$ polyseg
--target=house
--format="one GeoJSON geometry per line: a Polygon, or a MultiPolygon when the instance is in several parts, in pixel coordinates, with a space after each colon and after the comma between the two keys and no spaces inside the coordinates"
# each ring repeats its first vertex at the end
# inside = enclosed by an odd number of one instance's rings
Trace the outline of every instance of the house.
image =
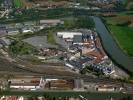
{"type": "Polygon", "coordinates": [[[115,91],[115,88],[113,86],[107,85],[96,85],[96,90],[102,92],[111,92],[115,91]]]}
{"type": "Polygon", "coordinates": [[[79,69],[80,70],[85,66],[90,63],[92,63],[90,62],[94,59],[84,56],[79,57],[81,58],[76,59],[68,60],[65,65],[70,68],[73,69],[79,69]]]}
{"type": "Polygon", "coordinates": [[[46,80],[47,82],[45,86],[46,88],[55,89],[69,89],[70,90],[74,88],[74,80],[68,80],[58,79],[55,79],[51,80],[46,80]]]}
{"type": "Polygon", "coordinates": [[[7,81],[10,83],[10,88],[12,89],[16,89],[29,90],[35,90],[40,88],[40,79],[30,79],[23,78],[19,79],[12,79],[7,81]]]}

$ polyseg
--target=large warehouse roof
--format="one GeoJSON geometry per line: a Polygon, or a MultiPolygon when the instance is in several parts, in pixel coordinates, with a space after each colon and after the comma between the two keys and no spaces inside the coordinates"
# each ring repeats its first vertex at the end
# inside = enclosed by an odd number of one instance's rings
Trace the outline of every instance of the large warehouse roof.
{"type": "Polygon", "coordinates": [[[82,33],[78,32],[57,32],[58,37],[59,36],[62,36],[64,38],[74,38],[74,35],[82,35],[82,33]]]}

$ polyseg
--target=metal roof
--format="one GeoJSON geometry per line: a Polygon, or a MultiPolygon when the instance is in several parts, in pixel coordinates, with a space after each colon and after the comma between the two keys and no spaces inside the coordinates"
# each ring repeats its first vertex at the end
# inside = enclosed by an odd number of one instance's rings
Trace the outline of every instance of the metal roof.
{"type": "Polygon", "coordinates": [[[82,43],[83,41],[82,35],[74,35],[73,42],[76,43],[82,43]]]}

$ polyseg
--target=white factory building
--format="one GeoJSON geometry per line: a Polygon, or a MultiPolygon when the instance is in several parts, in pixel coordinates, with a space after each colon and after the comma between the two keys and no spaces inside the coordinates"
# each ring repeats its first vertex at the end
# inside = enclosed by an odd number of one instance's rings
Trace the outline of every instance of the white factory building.
{"type": "Polygon", "coordinates": [[[75,35],[83,36],[82,35],[82,33],[80,32],[57,32],[57,36],[61,37],[65,39],[73,39],[75,35]]]}
{"type": "Polygon", "coordinates": [[[57,35],[58,37],[62,38],[68,43],[69,41],[69,43],[82,45],[83,43],[83,34],[80,32],[58,32],[57,35]]]}

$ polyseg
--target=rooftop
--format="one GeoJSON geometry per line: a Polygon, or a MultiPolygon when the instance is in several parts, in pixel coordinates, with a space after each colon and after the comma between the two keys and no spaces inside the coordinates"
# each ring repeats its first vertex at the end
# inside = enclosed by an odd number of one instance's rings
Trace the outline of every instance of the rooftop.
{"type": "Polygon", "coordinates": [[[74,35],[73,42],[76,43],[82,43],[83,41],[82,35],[74,35]]]}
{"type": "Polygon", "coordinates": [[[64,38],[74,38],[74,35],[80,35],[81,37],[82,33],[80,32],[57,32],[58,37],[59,36],[62,36],[64,38]]]}

